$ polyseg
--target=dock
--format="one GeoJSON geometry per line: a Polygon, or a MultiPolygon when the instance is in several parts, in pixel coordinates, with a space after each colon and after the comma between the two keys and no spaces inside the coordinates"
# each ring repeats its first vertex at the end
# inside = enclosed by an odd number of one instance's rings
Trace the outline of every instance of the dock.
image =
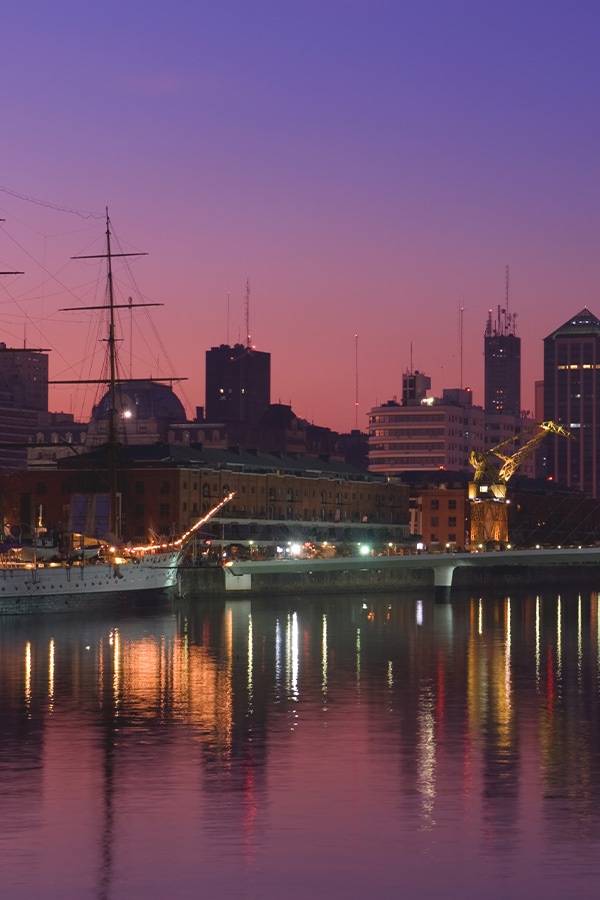
{"type": "Polygon", "coordinates": [[[355,590],[374,591],[419,590],[434,588],[438,596],[445,596],[452,588],[473,589],[480,587],[525,587],[546,584],[571,584],[578,580],[597,581],[600,590],[600,548],[557,548],[468,553],[446,553],[397,556],[277,559],[232,562],[221,569],[187,569],[182,572],[184,583],[201,592],[250,594],[333,593],[355,590]]]}

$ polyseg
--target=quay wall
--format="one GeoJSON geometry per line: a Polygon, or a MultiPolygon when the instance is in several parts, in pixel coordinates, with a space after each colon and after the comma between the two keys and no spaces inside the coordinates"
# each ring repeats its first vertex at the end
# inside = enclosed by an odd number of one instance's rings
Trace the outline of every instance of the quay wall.
{"type": "MultiPolygon", "coordinates": [[[[337,571],[275,572],[252,572],[251,577],[251,588],[238,594],[267,594],[282,595],[286,594],[339,593],[354,591],[377,592],[388,592],[399,589],[405,590],[421,590],[433,587],[434,581],[433,571],[426,568],[405,570],[366,568],[359,571],[341,570],[337,571]]],[[[212,595],[226,593],[235,596],[238,592],[231,592],[226,590],[224,569],[211,568],[183,568],[180,572],[181,591],[184,596],[193,594],[212,595]]]]}
{"type": "MultiPolygon", "coordinates": [[[[330,594],[352,592],[384,592],[433,590],[435,583],[434,569],[428,566],[425,557],[421,566],[381,566],[376,560],[364,562],[360,568],[320,568],[302,569],[297,566],[289,566],[284,562],[274,570],[263,571],[260,564],[243,566],[244,573],[250,573],[250,584],[237,590],[227,589],[224,569],[193,567],[180,569],[180,585],[183,596],[207,595],[216,596],[226,594],[232,598],[253,595],[330,594]]],[[[452,588],[458,590],[474,590],[535,588],[551,586],[566,587],[576,584],[597,585],[600,591],[600,565],[562,564],[545,565],[459,566],[453,572],[452,588]]]]}

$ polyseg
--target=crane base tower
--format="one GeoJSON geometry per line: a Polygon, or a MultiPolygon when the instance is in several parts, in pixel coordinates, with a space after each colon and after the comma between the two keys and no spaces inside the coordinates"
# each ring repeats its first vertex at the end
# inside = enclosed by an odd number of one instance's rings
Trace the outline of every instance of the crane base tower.
{"type": "Polygon", "coordinates": [[[506,548],[508,541],[508,512],[506,503],[492,500],[482,500],[474,503],[471,507],[471,526],[470,533],[471,547],[475,549],[499,545],[506,548]]]}

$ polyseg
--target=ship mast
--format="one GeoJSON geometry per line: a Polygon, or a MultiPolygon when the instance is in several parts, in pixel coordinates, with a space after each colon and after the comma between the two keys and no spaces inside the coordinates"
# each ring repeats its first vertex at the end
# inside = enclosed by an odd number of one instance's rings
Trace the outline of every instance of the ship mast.
{"type": "Polygon", "coordinates": [[[115,328],[115,315],[112,264],[110,221],[107,207],[106,214],[107,276],[109,307],[109,322],[108,351],[109,355],[110,397],[108,440],[109,464],[109,493],[110,497],[109,510],[109,533],[119,539],[120,536],[119,517],[117,513],[117,444],[118,440],[117,419],[116,384],[116,351],[115,328]]]}
{"type": "MultiPolygon", "coordinates": [[[[106,211],[106,253],[92,255],[72,257],[74,259],[92,259],[105,258],[107,262],[107,278],[109,325],[107,342],[108,346],[109,368],[109,401],[108,424],[108,469],[109,491],[109,531],[112,538],[118,540],[120,536],[120,518],[117,501],[117,457],[118,437],[117,414],[117,363],[115,325],[115,311],[117,304],[115,304],[112,265],[112,260],[116,257],[142,256],[147,254],[142,252],[132,253],[113,253],[111,246],[111,239],[110,220],[107,206],[106,211]]],[[[138,306],[156,306],[161,304],[150,303],[132,304],[138,306]]],[[[106,307],[91,306],[83,309],[102,309],[106,307]]],[[[126,304],[131,307],[132,303],[126,304]]]]}
{"type": "MultiPolygon", "coordinates": [[[[109,499],[110,506],[109,519],[109,530],[112,539],[120,539],[120,518],[117,501],[117,450],[119,441],[117,397],[118,385],[137,380],[133,378],[122,378],[118,376],[116,347],[117,341],[115,330],[115,314],[117,309],[126,308],[131,312],[132,308],[141,307],[162,306],[162,303],[146,302],[132,302],[131,298],[124,304],[115,302],[112,263],[113,259],[120,257],[145,256],[145,252],[114,253],[111,246],[111,234],[109,214],[106,207],[106,253],[71,257],[74,259],[107,259],[107,274],[108,302],[100,306],[82,306],[65,308],[61,311],[108,310],[109,317],[107,343],[108,347],[109,379],[102,378],[86,380],[82,379],[76,382],[69,380],[53,380],[51,384],[67,384],[78,383],[109,384],[108,435],[109,499]]],[[[176,376],[165,378],[154,378],[153,381],[181,381],[187,379],[176,376]]]]}

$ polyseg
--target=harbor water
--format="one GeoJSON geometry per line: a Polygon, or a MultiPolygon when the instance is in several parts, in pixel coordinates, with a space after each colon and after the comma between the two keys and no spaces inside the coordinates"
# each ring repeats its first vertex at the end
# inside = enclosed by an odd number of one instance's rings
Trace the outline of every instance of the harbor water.
{"type": "Polygon", "coordinates": [[[1,896],[7,898],[223,898],[551,898],[596,897],[600,889],[600,598],[593,589],[574,587],[563,592],[453,593],[448,603],[435,602],[434,592],[213,600],[196,597],[131,615],[1,617],[0,637],[0,834],[1,896]]]}

